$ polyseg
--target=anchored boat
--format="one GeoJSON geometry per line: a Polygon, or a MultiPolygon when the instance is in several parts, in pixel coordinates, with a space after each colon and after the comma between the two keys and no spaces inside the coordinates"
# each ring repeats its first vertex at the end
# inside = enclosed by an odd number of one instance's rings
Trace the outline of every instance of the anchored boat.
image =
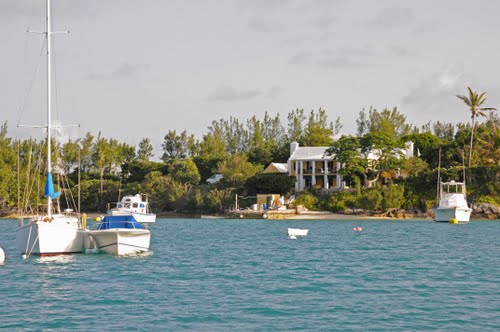
{"type": "Polygon", "coordinates": [[[288,228],[288,236],[305,236],[307,235],[309,230],[308,229],[292,228],[288,228]]]}
{"type": "Polygon", "coordinates": [[[156,222],[156,215],[150,211],[147,198],[143,199],[141,195],[126,196],[112,208],[108,204],[108,212],[98,224],[94,225],[89,232],[97,246],[97,250],[116,255],[126,255],[139,253],[148,251],[150,246],[150,241],[151,235],[146,225],[156,222]]]}
{"type": "Polygon", "coordinates": [[[150,209],[148,200],[147,195],[138,194],[134,196],[124,196],[121,201],[116,203],[108,204],[107,209],[107,214],[113,216],[125,216],[129,215],[133,216],[136,221],[140,223],[154,223],[156,220],[156,214],[152,213],[150,209]]]}
{"type": "Polygon", "coordinates": [[[467,223],[470,221],[470,217],[472,210],[468,205],[466,199],[466,187],[465,183],[461,182],[449,181],[451,182],[440,182],[439,191],[439,204],[437,208],[435,208],[435,221],[440,222],[450,222],[467,223]]]}
{"type": "Polygon", "coordinates": [[[46,27],[47,51],[46,55],[47,61],[47,124],[42,128],[46,128],[47,134],[47,171],[44,195],[47,199],[46,206],[46,213],[32,217],[27,223],[21,218],[19,222],[19,226],[16,230],[16,240],[20,253],[28,256],[32,254],[44,256],[63,254],[81,253],[85,250],[84,244],[88,238],[88,232],[82,225],[78,216],[70,208],[61,213],[58,203],[54,209],[53,200],[57,199],[60,193],[54,190],[52,174],[51,153],[51,133],[52,129],[51,120],[52,98],[51,69],[52,35],[56,32],[51,31],[51,11],[50,0],[47,0],[47,16],[46,27]]]}
{"type": "Polygon", "coordinates": [[[150,246],[150,231],[141,224],[136,221],[132,215],[112,216],[107,215],[103,218],[102,222],[96,225],[90,230],[90,234],[94,240],[99,251],[105,252],[110,254],[119,255],[128,255],[148,251],[150,246]]]}

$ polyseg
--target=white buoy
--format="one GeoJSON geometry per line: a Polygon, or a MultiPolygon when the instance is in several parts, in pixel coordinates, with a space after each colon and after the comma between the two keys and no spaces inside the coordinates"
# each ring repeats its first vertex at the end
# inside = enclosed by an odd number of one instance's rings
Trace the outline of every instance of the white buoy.
{"type": "Polygon", "coordinates": [[[297,239],[297,237],[293,235],[289,236],[289,240],[290,239],[294,240],[297,239]]]}
{"type": "Polygon", "coordinates": [[[5,258],[5,254],[2,248],[0,246],[0,265],[4,265],[5,258]]]}
{"type": "Polygon", "coordinates": [[[25,254],[23,254],[22,257],[23,260],[27,259],[27,255],[25,254]]]}

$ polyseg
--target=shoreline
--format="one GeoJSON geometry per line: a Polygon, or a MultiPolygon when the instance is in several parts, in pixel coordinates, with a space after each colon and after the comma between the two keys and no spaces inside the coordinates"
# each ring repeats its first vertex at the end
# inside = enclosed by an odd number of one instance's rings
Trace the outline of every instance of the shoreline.
{"type": "MultiPolygon", "coordinates": [[[[326,211],[302,211],[298,213],[294,210],[278,211],[269,210],[263,211],[241,210],[242,211],[230,211],[224,214],[196,214],[170,213],[158,213],[156,218],[163,219],[252,219],[285,220],[420,220],[425,221],[434,219],[431,215],[427,214],[395,213],[387,216],[387,213],[373,214],[364,213],[354,214],[345,214],[326,211]]],[[[483,215],[479,214],[471,216],[471,220],[500,220],[500,215],[493,218],[489,215],[483,215]]],[[[87,221],[94,221],[94,218],[105,215],[104,213],[90,212],[85,215],[87,215],[87,221]]],[[[0,219],[19,219],[17,215],[12,214],[10,215],[0,216],[0,219]]],[[[23,216],[24,220],[32,216],[23,216]]]]}

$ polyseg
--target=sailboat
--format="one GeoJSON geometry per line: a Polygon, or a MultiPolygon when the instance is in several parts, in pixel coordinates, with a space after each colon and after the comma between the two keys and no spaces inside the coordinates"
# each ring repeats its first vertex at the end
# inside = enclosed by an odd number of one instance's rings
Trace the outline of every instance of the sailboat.
{"type": "Polygon", "coordinates": [[[47,0],[47,21],[45,34],[47,39],[47,122],[46,126],[47,138],[47,168],[46,181],[44,195],[47,201],[45,214],[34,216],[25,223],[23,219],[20,220],[19,226],[16,230],[16,239],[18,248],[21,253],[25,257],[32,255],[48,256],[64,254],[82,253],[89,238],[87,229],[83,227],[77,215],[73,213],[70,209],[61,212],[58,204],[55,212],[53,201],[61,194],[54,190],[51,159],[51,93],[51,49],[52,45],[51,41],[53,32],[51,30],[51,11],[50,0],[47,0]]]}

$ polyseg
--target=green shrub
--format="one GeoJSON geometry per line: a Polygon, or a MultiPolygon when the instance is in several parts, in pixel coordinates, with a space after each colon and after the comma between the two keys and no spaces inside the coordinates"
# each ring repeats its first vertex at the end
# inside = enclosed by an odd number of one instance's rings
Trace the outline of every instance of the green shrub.
{"type": "Polygon", "coordinates": [[[403,205],[405,201],[404,194],[404,186],[397,186],[392,184],[382,188],[382,195],[383,197],[381,203],[381,209],[386,210],[393,208],[399,209],[403,205]]]}
{"type": "Polygon", "coordinates": [[[381,193],[378,189],[374,188],[375,189],[369,189],[362,193],[358,200],[358,206],[362,209],[376,211],[377,209],[378,211],[381,206],[382,198],[383,198],[381,193]]]}
{"type": "Polygon", "coordinates": [[[318,210],[318,203],[319,201],[317,197],[310,193],[303,193],[295,199],[293,203],[295,206],[302,205],[308,209],[311,210],[318,210]]]}
{"type": "Polygon", "coordinates": [[[497,205],[500,205],[499,197],[485,196],[480,196],[477,200],[478,203],[485,203],[497,205]]]}

